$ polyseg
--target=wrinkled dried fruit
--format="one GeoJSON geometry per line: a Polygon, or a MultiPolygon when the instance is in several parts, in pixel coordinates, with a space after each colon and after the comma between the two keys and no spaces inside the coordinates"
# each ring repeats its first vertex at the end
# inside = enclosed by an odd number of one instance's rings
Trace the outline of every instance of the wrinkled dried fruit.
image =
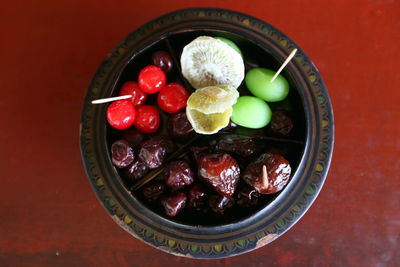
{"type": "Polygon", "coordinates": [[[139,180],[145,176],[148,171],[148,169],[145,163],[139,160],[135,160],[129,167],[125,169],[126,178],[127,177],[130,182],[134,182],[139,180]]]}
{"type": "Polygon", "coordinates": [[[217,142],[216,149],[218,150],[232,153],[242,157],[248,157],[255,153],[257,148],[256,144],[252,138],[240,135],[232,134],[228,135],[224,135],[219,137],[217,142]]]}
{"type": "Polygon", "coordinates": [[[164,209],[165,214],[170,217],[174,217],[182,211],[185,206],[187,197],[184,193],[180,192],[176,192],[169,195],[163,196],[161,200],[161,203],[164,209]]]}
{"type": "Polygon", "coordinates": [[[164,136],[159,136],[148,140],[142,143],[142,146],[139,152],[139,158],[145,163],[148,168],[152,169],[157,168],[161,166],[167,153],[171,153],[174,149],[174,145],[172,141],[168,137],[164,136]]]}
{"type": "Polygon", "coordinates": [[[197,164],[200,159],[201,157],[209,153],[210,152],[208,147],[206,146],[196,147],[198,146],[192,146],[194,147],[190,147],[190,151],[192,152],[193,156],[194,159],[197,164]]]}
{"type": "Polygon", "coordinates": [[[232,198],[228,198],[224,196],[218,195],[211,195],[208,202],[210,209],[215,215],[220,216],[225,216],[228,211],[234,205],[234,201],[232,198]]]}
{"type": "Polygon", "coordinates": [[[157,181],[153,181],[143,186],[142,191],[143,196],[147,202],[153,203],[157,201],[165,192],[166,191],[166,187],[164,183],[157,181]]]}
{"type": "Polygon", "coordinates": [[[187,118],[186,112],[180,112],[174,114],[169,117],[168,122],[167,130],[170,137],[179,142],[183,142],[188,140],[188,139],[194,135],[194,130],[187,118]]]}
{"type": "Polygon", "coordinates": [[[273,133],[285,136],[289,135],[293,127],[294,123],[293,119],[290,113],[286,111],[274,111],[272,115],[271,123],[270,124],[270,128],[273,133]]]}
{"type": "Polygon", "coordinates": [[[111,153],[112,161],[115,166],[119,168],[124,168],[131,164],[133,162],[134,158],[134,152],[132,148],[126,140],[122,139],[114,142],[111,147],[111,153]]]}
{"type": "Polygon", "coordinates": [[[291,172],[291,167],[288,161],[279,154],[264,153],[255,161],[249,164],[245,170],[243,174],[243,180],[248,184],[257,190],[260,194],[270,194],[275,193],[283,189],[283,188],[287,183],[289,179],[291,172]],[[265,165],[267,170],[267,180],[264,179],[262,172],[263,165],[265,165]]]}
{"type": "Polygon", "coordinates": [[[158,145],[152,145],[145,143],[144,143],[141,148],[139,154],[139,158],[145,163],[148,168],[152,169],[157,168],[161,166],[166,155],[166,153],[165,148],[158,145]]]}
{"type": "Polygon", "coordinates": [[[145,139],[145,135],[134,128],[132,127],[128,129],[123,131],[122,132],[123,139],[124,139],[133,147],[139,147],[145,139]]]}
{"type": "Polygon", "coordinates": [[[235,201],[238,206],[245,208],[252,208],[256,206],[257,206],[259,197],[260,196],[258,192],[253,188],[247,185],[244,185],[239,188],[238,189],[235,195],[235,201]]]}
{"type": "Polygon", "coordinates": [[[190,185],[194,180],[194,176],[192,170],[191,170],[189,165],[186,161],[180,160],[176,161],[174,161],[168,164],[164,171],[164,176],[166,185],[170,187],[177,188],[187,185],[190,185]]]}
{"type": "Polygon", "coordinates": [[[160,136],[155,137],[151,139],[150,138],[152,144],[157,144],[160,146],[164,147],[166,151],[167,154],[171,153],[175,150],[175,146],[174,143],[168,136],[164,135],[160,135],[160,136]]]}
{"type": "Polygon", "coordinates": [[[201,185],[197,183],[198,184],[195,184],[188,190],[187,195],[187,208],[192,211],[197,212],[198,212],[202,211],[205,206],[207,198],[207,194],[205,189],[201,185]]]}
{"type": "Polygon", "coordinates": [[[201,157],[198,163],[198,174],[200,178],[205,181],[220,194],[229,198],[232,196],[236,188],[239,178],[240,173],[240,169],[235,159],[228,154],[208,154],[201,157]]]}

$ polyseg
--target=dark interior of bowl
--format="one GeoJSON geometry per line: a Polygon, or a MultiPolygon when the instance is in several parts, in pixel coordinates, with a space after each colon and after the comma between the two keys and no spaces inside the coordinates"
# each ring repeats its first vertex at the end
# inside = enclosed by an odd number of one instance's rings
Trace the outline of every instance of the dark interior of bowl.
{"type": "MultiPolygon", "coordinates": [[[[242,51],[245,64],[246,72],[255,67],[259,67],[277,70],[281,64],[268,50],[248,40],[242,36],[216,30],[194,30],[175,33],[170,33],[132,57],[120,75],[113,90],[113,95],[117,95],[122,85],[127,81],[137,81],[138,75],[141,69],[152,64],[151,57],[154,52],[160,50],[168,51],[174,57],[174,70],[167,75],[167,83],[176,82],[182,85],[190,92],[195,91],[184,79],[180,71],[179,60],[183,47],[199,36],[205,35],[210,36],[222,36],[234,41],[242,51]]],[[[262,129],[253,130],[238,126],[233,132],[253,136],[257,146],[261,148],[258,154],[246,159],[235,157],[242,169],[261,153],[271,149],[278,152],[288,160],[292,168],[291,178],[295,173],[299,164],[305,147],[306,123],[303,104],[290,71],[284,70],[282,74],[290,84],[289,96],[283,101],[269,104],[272,110],[287,110],[294,118],[294,127],[290,134],[286,136],[273,135],[268,126],[262,129]]],[[[143,197],[140,189],[135,191],[131,190],[133,184],[126,179],[123,170],[116,168],[122,182],[131,193],[131,195],[147,207],[161,216],[176,222],[191,225],[202,225],[206,226],[232,223],[248,217],[265,207],[278,196],[279,192],[274,194],[260,196],[257,206],[252,209],[236,206],[225,216],[215,216],[209,213],[205,217],[203,213],[198,214],[184,210],[181,214],[173,218],[165,216],[159,205],[148,204],[143,197]]],[[[223,134],[232,134],[230,133],[219,133],[212,135],[201,135],[191,146],[207,145],[212,147],[217,137],[223,134]]],[[[107,124],[107,139],[109,150],[113,142],[121,138],[121,131],[115,130],[107,124]]],[[[166,124],[169,114],[159,109],[161,117],[161,126],[159,132],[147,136],[155,136],[167,133],[166,124]]],[[[187,155],[185,159],[189,162],[197,180],[197,167],[191,156],[187,155]]],[[[156,100],[157,94],[150,95],[146,103],[158,108],[156,100]]],[[[241,95],[250,95],[244,81],[238,89],[241,95]]],[[[184,143],[176,143],[178,148],[187,145],[184,143]]],[[[245,183],[240,179],[238,189],[245,183]]],[[[161,174],[154,179],[163,179],[161,174]]],[[[173,160],[167,157],[168,161],[173,160]]]]}

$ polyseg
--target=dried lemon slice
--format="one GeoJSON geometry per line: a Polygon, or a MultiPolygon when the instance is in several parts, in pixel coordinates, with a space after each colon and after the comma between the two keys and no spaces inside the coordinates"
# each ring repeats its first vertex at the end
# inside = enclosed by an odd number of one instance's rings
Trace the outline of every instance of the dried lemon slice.
{"type": "Polygon", "coordinates": [[[202,134],[212,134],[217,132],[221,129],[228,125],[230,117],[232,113],[232,107],[236,102],[239,95],[237,90],[224,87],[213,86],[209,86],[197,90],[190,96],[187,102],[187,106],[186,113],[189,121],[196,132],[202,134]]]}
{"type": "Polygon", "coordinates": [[[184,47],[181,57],[181,62],[182,74],[194,88],[199,89],[207,86],[218,85],[226,86],[234,89],[238,88],[244,78],[244,73],[245,69],[243,60],[240,54],[234,49],[223,41],[207,36],[200,36],[184,47]]]}
{"type": "Polygon", "coordinates": [[[230,89],[226,87],[214,86],[209,86],[197,90],[191,94],[187,102],[187,107],[201,112],[205,114],[222,113],[226,111],[228,107],[232,107],[236,102],[239,95],[238,91],[234,89],[230,89]]]}
{"type": "Polygon", "coordinates": [[[232,113],[232,108],[228,107],[224,112],[220,113],[205,114],[201,112],[194,109],[187,108],[186,111],[187,117],[193,128],[197,133],[204,134],[212,134],[216,133],[221,129],[225,127],[229,124],[229,120],[232,113]]]}

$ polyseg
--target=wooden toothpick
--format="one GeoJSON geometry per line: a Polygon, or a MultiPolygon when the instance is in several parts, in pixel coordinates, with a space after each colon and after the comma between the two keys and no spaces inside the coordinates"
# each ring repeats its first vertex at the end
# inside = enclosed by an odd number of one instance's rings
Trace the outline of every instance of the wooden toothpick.
{"type": "Polygon", "coordinates": [[[269,184],[268,175],[267,173],[267,169],[265,165],[263,165],[262,169],[263,179],[264,187],[267,188],[268,188],[269,184]]]}
{"type": "Polygon", "coordinates": [[[94,100],[90,103],[95,104],[99,104],[115,101],[117,100],[128,99],[132,97],[132,95],[125,95],[123,96],[113,97],[100,99],[94,100]]]}
{"type": "Polygon", "coordinates": [[[293,58],[297,51],[297,48],[295,48],[290,54],[284,62],[280,68],[273,77],[270,82],[272,83],[284,68],[290,61],[293,58]]]}

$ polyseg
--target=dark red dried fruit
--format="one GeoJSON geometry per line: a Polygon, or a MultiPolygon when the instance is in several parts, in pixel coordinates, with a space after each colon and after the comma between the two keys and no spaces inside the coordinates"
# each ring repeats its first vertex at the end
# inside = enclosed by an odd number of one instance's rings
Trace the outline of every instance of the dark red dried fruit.
{"type": "Polygon", "coordinates": [[[209,153],[210,152],[208,147],[206,146],[203,146],[199,147],[190,147],[190,149],[193,155],[195,162],[198,162],[202,156],[203,156],[209,153]]]}
{"type": "Polygon", "coordinates": [[[187,195],[187,208],[192,211],[198,212],[202,211],[205,206],[207,198],[207,194],[205,189],[199,184],[195,184],[188,190],[187,195]]]}
{"type": "Polygon", "coordinates": [[[166,153],[165,148],[157,145],[151,145],[144,143],[143,144],[141,150],[140,148],[139,156],[140,160],[141,160],[145,163],[148,168],[152,169],[157,168],[161,166],[166,155],[166,153]]]}
{"type": "Polygon", "coordinates": [[[142,143],[142,146],[139,152],[139,158],[145,163],[148,168],[152,169],[157,168],[162,165],[164,159],[167,153],[171,153],[174,149],[174,145],[172,141],[168,137],[164,136],[159,136],[148,140],[142,143]]]}
{"type": "Polygon", "coordinates": [[[152,60],[153,64],[161,69],[166,73],[168,73],[172,70],[173,66],[173,60],[171,56],[168,52],[164,51],[156,51],[152,56],[152,60]]]}
{"type": "Polygon", "coordinates": [[[128,129],[123,131],[122,132],[123,139],[125,139],[131,146],[135,147],[139,147],[144,140],[145,138],[144,134],[135,129],[135,128],[132,127],[128,129]]]}
{"type": "Polygon", "coordinates": [[[180,160],[176,161],[174,161],[168,164],[164,171],[164,176],[166,185],[170,187],[177,188],[187,185],[190,185],[194,180],[194,176],[192,170],[191,170],[189,165],[186,161],[180,160]]]}
{"type": "Polygon", "coordinates": [[[163,196],[161,199],[161,205],[163,206],[165,214],[170,217],[174,217],[182,211],[185,206],[187,197],[184,193],[180,192],[176,192],[169,195],[163,196]]]}
{"type": "Polygon", "coordinates": [[[230,208],[234,205],[234,201],[232,198],[228,198],[224,196],[218,195],[211,195],[208,202],[210,209],[214,214],[218,216],[222,216],[226,215],[230,208]]]}
{"type": "Polygon", "coordinates": [[[233,157],[228,154],[208,154],[201,157],[198,163],[198,174],[201,179],[205,181],[220,194],[229,198],[232,196],[236,188],[239,179],[240,173],[240,169],[237,163],[233,157]]]}
{"type": "Polygon", "coordinates": [[[124,168],[128,166],[133,162],[134,158],[134,152],[132,148],[126,140],[122,139],[114,142],[111,147],[111,153],[112,161],[115,166],[119,168],[124,168]]]}
{"type": "Polygon", "coordinates": [[[239,188],[238,189],[235,195],[235,201],[238,206],[246,208],[252,208],[256,206],[257,206],[259,197],[260,195],[255,189],[247,185],[244,185],[239,188]]]}
{"type": "Polygon", "coordinates": [[[292,129],[294,124],[293,119],[290,113],[286,111],[280,110],[273,112],[270,125],[270,128],[273,133],[285,136],[289,135],[292,129]]]}
{"type": "Polygon", "coordinates": [[[151,144],[158,145],[164,147],[166,151],[167,154],[171,153],[175,150],[175,146],[174,143],[168,136],[164,135],[160,135],[149,140],[151,144]]]}
{"type": "Polygon", "coordinates": [[[186,112],[182,112],[176,113],[170,116],[168,120],[168,125],[167,127],[169,136],[175,140],[181,142],[187,141],[188,139],[194,135],[194,130],[187,118],[186,112]]]}
{"type": "Polygon", "coordinates": [[[257,190],[260,194],[270,194],[275,193],[283,189],[283,188],[287,183],[289,179],[291,172],[291,167],[288,161],[279,154],[264,153],[255,161],[249,164],[245,170],[243,174],[243,180],[248,184],[257,190]],[[267,175],[268,181],[264,180],[262,172],[263,165],[265,165],[267,170],[267,175]]]}
{"type": "Polygon", "coordinates": [[[222,151],[233,153],[239,156],[244,157],[248,157],[255,153],[257,149],[257,148],[256,144],[252,138],[241,135],[233,134],[229,134],[231,135],[224,135],[219,137],[217,142],[216,149],[222,151]]]}
{"type": "Polygon", "coordinates": [[[144,185],[142,189],[142,193],[145,200],[151,203],[153,203],[157,201],[166,191],[166,187],[164,183],[157,181],[153,181],[149,183],[144,185]]]}
{"type": "Polygon", "coordinates": [[[139,160],[135,160],[128,168],[125,169],[125,173],[128,180],[128,181],[133,182],[137,181],[145,176],[148,171],[148,168],[145,163],[139,160]]]}

